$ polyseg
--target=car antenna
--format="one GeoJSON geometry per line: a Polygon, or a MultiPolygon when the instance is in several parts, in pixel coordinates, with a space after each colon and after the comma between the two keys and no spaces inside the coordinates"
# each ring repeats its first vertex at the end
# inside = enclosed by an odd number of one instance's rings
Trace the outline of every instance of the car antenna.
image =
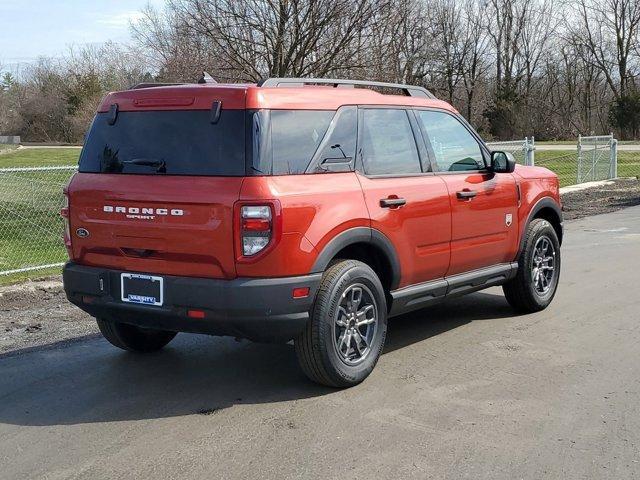
{"type": "Polygon", "coordinates": [[[213,84],[218,83],[212,76],[205,71],[203,71],[201,76],[198,80],[197,84],[213,84]]]}

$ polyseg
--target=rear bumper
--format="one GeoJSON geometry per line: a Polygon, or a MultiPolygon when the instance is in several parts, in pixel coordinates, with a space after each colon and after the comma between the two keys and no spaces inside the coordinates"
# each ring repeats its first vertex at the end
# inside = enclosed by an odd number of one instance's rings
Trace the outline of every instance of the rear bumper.
{"type": "Polygon", "coordinates": [[[169,276],[164,276],[164,306],[158,307],[121,302],[120,271],[84,266],[70,262],[65,265],[63,272],[64,287],[68,300],[94,317],[146,327],[173,331],[235,336],[260,341],[286,341],[298,335],[304,329],[322,274],[282,278],[244,278],[225,280],[169,276]],[[310,287],[308,297],[293,299],[291,290],[298,287],[310,287]],[[189,317],[187,311],[193,309],[204,311],[205,317],[196,319],[189,317]]]}

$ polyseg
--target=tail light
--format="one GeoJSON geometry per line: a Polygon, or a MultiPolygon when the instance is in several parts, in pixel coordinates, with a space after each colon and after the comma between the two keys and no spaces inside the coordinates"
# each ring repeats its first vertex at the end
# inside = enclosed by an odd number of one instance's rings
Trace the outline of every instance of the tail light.
{"type": "Polygon", "coordinates": [[[71,239],[69,219],[69,196],[67,188],[63,188],[64,204],[61,209],[60,214],[64,221],[64,227],[63,240],[66,248],[70,257],[71,257],[71,239]]]}
{"type": "Polygon", "coordinates": [[[279,226],[280,212],[279,203],[275,202],[255,204],[241,204],[236,207],[236,221],[238,237],[237,244],[238,255],[239,261],[243,259],[248,260],[265,251],[277,241],[279,234],[279,226]]]}

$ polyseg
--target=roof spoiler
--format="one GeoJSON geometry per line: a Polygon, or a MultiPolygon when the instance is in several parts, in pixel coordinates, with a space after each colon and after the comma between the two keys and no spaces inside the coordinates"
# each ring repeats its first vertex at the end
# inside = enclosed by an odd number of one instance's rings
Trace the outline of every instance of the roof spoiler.
{"type": "Polygon", "coordinates": [[[403,84],[382,82],[344,79],[314,78],[269,78],[260,81],[257,85],[260,87],[292,87],[308,85],[330,85],[336,88],[372,87],[398,89],[402,91],[404,95],[414,97],[437,99],[430,91],[423,87],[403,84]]]}
{"type": "Polygon", "coordinates": [[[147,82],[143,82],[130,87],[130,90],[147,88],[151,88],[169,86],[186,85],[183,83],[161,83],[147,82]]]}
{"type": "MultiPolygon", "coordinates": [[[[143,82],[130,87],[130,90],[148,88],[162,87],[167,86],[171,86],[186,85],[186,83],[165,83],[147,82],[143,82]]],[[[197,82],[199,84],[216,84],[217,82],[212,76],[205,71],[203,71],[200,77],[197,82]]]]}

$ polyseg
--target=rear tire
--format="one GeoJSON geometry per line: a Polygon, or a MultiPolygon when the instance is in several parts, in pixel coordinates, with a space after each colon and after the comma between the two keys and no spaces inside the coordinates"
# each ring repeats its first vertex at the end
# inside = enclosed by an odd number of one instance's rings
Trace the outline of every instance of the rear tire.
{"type": "Polygon", "coordinates": [[[106,321],[101,319],[96,319],[99,328],[103,336],[113,345],[124,350],[139,353],[144,353],[156,351],[161,349],[171,341],[178,334],[175,332],[142,328],[123,323],[106,321]]]}
{"type": "Polygon", "coordinates": [[[310,379],[320,384],[332,387],[348,387],[356,385],[361,382],[371,373],[377,362],[384,346],[387,328],[387,309],[384,290],[378,277],[368,265],[354,260],[345,260],[333,264],[324,274],[312,309],[311,316],[305,329],[295,342],[295,349],[301,368],[310,379]]]}
{"type": "Polygon", "coordinates": [[[554,228],[546,219],[534,219],[529,225],[525,234],[524,248],[518,260],[518,271],[515,278],[503,285],[503,290],[508,303],[517,311],[523,313],[531,313],[543,310],[550,304],[554,297],[557,289],[561,265],[560,246],[558,238],[554,228]]]}

